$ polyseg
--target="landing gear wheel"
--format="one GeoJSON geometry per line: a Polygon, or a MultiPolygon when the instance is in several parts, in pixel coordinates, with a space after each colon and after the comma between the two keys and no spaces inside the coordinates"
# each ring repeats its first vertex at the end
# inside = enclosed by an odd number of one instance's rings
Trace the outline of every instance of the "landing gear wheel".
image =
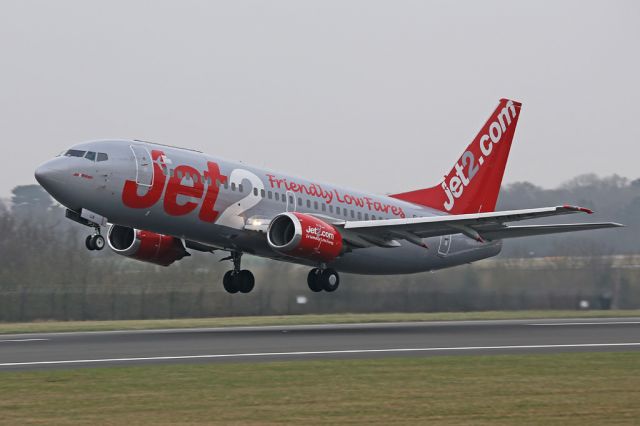
{"type": "Polygon", "coordinates": [[[255,284],[255,279],[252,273],[248,270],[241,270],[240,272],[234,275],[236,282],[237,287],[241,293],[249,293],[254,288],[255,284]]]}
{"type": "Polygon", "coordinates": [[[339,274],[334,270],[329,268],[322,271],[318,281],[321,283],[323,289],[328,292],[333,292],[338,288],[340,281],[339,274]]]}
{"type": "Polygon", "coordinates": [[[236,286],[236,281],[234,271],[227,271],[224,276],[223,279],[223,286],[226,291],[231,294],[236,294],[239,290],[237,284],[236,286]]]}
{"type": "Polygon", "coordinates": [[[313,268],[315,269],[310,270],[308,275],[307,278],[307,282],[309,287],[312,292],[319,292],[323,290],[323,288],[320,282],[320,277],[321,271],[317,268],[313,268]]]}
{"type": "Polygon", "coordinates": [[[233,294],[239,292],[244,293],[248,293],[252,291],[255,285],[255,279],[252,273],[248,270],[241,270],[241,262],[242,252],[233,251],[230,256],[221,260],[233,260],[234,269],[226,272],[223,278],[223,285],[225,290],[229,293],[233,294]]]}
{"type": "Polygon", "coordinates": [[[91,236],[91,244],[94,250],[99,250],[97,251],[103,250],[106,244],[103,236],[99,234],[98,234],[91,236]]]}
{"type": "Polygon", "coordinates": [[[90,235],[86,237],[85,241],[85,245],[87,249],[87,250],[92,251],[96,249],[93,244],[93,236],[90,235]]]}

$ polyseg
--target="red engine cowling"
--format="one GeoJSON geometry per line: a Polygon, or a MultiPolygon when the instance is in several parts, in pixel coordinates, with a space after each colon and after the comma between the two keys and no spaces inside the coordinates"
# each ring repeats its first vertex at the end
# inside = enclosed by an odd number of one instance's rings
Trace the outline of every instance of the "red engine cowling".
{"type": "Polygon", "coordinates": [[[111,225],[108,234],[108,243],[111,249],[118,254],[138,260],[164,266],[168,266],[176,261],[190,255],[185,249],[181,240],[170,236],[155,233],[148,231],[139,230],[118,225],[111,225]]]}
{"type": "Polygon", "coordinates": [[[335,227],[313,216],[295,212],[287,212],[277,216],[271,221],[267,233],[268,244],[275,250],[290,256],[325,262],[329,262],[333,260],[342,252],[343,244],[342,236],[335,227]]]}

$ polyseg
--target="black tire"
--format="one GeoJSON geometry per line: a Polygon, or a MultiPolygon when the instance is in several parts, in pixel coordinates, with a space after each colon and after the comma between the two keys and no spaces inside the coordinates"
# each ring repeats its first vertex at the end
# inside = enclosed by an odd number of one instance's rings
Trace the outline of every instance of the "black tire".
{"type": "Polygon", "coordinates": [[[323,289],[328,292],[333,292],[338,288],[340,283],[340,279],[338,273],[334,270],[329,268],[322,271],[321,275],[319,280],[321,284],[323,289]]]}
{"type": "Polygon", "coordinates": [[[91,243],[94,249],[99,251],[104,249],[106,242],[103,236],[101,235],[94,235],[91,239],[91,243]]]}
{"type": "Polygon", "coordinates": [[[239,290],[237,285],[237,281],[236,276],[233,271],[227,271],[224,276],[223,279],[223,286],[226,291],[231,294],[236,294],[239,290]]]}
{"type": "Polygon", "coordinates": [[[93,236],[89,235],[90,236],[87,236],[85,240],[85,244],[86,248],[90,251],[92,251],[96,249],[93,244],[93,236]]]}
{"type": "Polygon", "coordinates": [[[320,292],[324,289],[323,288],[320,282],[320,272],[318,268],[311,269],[307,277],[307,282],[309,287],[312,292],[320,292]]]}
{"type": "Polygon", "coordinates": [[[237,287],[241,293],[247,293],[251,292],[255,285],[255,279],[252,273],[248,270],[241,270],[236,276],[237,287]]]}

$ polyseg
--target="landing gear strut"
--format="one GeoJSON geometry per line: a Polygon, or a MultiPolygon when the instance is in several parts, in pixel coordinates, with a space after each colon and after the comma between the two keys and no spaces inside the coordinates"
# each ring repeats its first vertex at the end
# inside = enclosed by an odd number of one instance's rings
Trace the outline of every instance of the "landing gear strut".
{"type": "Polygon", "coordinates": [[[229,293],[234,294],[238,292],[245,293],[251,292],[255,285],[255,279],[252,273],[248,270],[241,270],[241,261],[242,253],[233,251],[229,257],[221,260],[232,260],[234,266],[232,270],[226,272],[223,278],[223,288],[229,293]]]}
{"type": "Polygon", "coordinates": [[[333,292],[338,288],[340,281],[339,274],[334,269],[328,268],[323,269],[317,268],[313,268],[308,275],[307,280],[309,288],[314,292],[319,292],[323,290],[327,292],[333,292]]]}
{"type": "Polygon", "coordinates": [[[100,251],[104,248],[106,244],[105,239],[101,234],[100,227],[95,225],[94,230],[94,234],[86,237],[85,241],[85,245],[87,249],[91,251],[96,250],[100,251]]]}

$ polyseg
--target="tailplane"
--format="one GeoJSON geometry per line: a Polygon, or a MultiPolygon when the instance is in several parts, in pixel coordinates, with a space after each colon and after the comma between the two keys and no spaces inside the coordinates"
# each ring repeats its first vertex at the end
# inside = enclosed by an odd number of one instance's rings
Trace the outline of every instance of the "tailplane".
{"type": "Polygon", "coordinates": [[[506,164],[520,112],[521,103],[506,99],[501,99],[498,106],[468,147],[439,185],[429,188],[391,195],[395,198],[443,211],[452,214],[491,212],[495,209],[506,164]]]}

